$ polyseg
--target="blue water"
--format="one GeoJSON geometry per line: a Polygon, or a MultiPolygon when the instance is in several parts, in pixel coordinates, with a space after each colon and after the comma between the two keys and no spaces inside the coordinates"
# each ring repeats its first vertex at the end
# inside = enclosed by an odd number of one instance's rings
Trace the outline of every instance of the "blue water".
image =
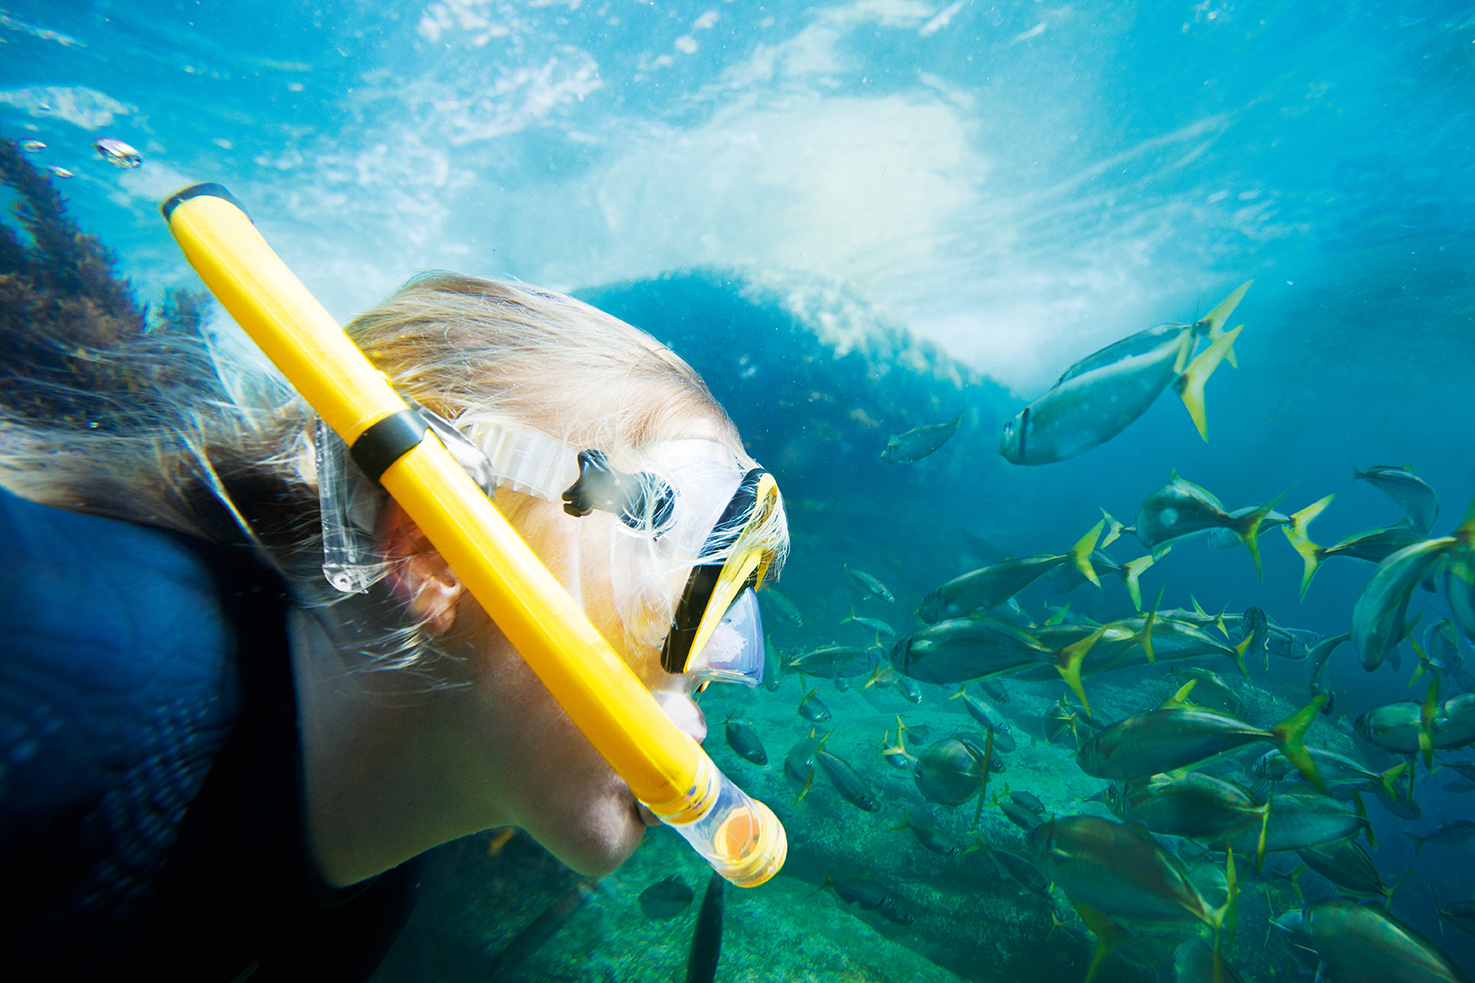
{"type": "MultiPolygon", "coordinates": [[[[874,0],[829,4],[457,0],[215,3],[8,1],[0,18],[0,134],[47,143],[34,159],[75,172],[60,185],[78,222],[113,247],[145,300],[191,277],[156,213],[158,199],[195,180],[227,184],[292,268],[337,316],[347,318],[423,268],[450,268],[580,292],[670,341],[704,373],[790,496],[797,549],[783,588],[834,624],[850,602],[841,561],[877,571],[914,602],[930,587],[992,558],[959,542],[963,530],[1008,553],[1059,552],[1108,510],[1125,521],[1174,468],[1234,507],[1287,493],[1288,511],[1337,492],[1315,529],[1319,542],[1400,519],[1398,508],[1365,483],[1350,483],[1351,464],[1411,464],[1441,495],[1437,535],[1451,530],[1475,494],[1475,14],[1469,3],[956,3],[874,0]],[[1237,312],[1239,370],[1222,367],[1209,384],[1207,444],[1170,393],[1116,440],[1064,463],[1035,468],[1009,466],[996,453],[998,428],[1077,359],[1128,333],[1165,321],[1188,321],[1247,279],[1256,281],[1237,312]],[[740,299],[742,284],[783,282],[851,298],[864,309],[855,359],[789,331],[788,286],[740,299]],[[898,469],[877,460],[889,433],[953,417],[968,399],[965,428],[932,459],[898,469]],[[124,139],[144,153],[143,167],[122,172],[96,157],[89,144],[100,135],[124,139]],[[892,358],[906,344],[874,341],[883,327],[935,344],[926,372],[892,358]]],[[[1190,593],[1212,610],[1259,604],[1282,624],[1339,634],[1371,567],[1331,561],[1299,604],[1300,561],[1272,532],[1260,581],[1245,554],[1187,542],[1144,578],[1144,592],[1186,607],[1190,593]]],[[[1426,880],[1447,900],[1468,898],[1475,856],[1470,845],[1429,849],[1394,905],[1397,915],[1437,940],[1426,880]]],[[[1332,669],[1343,713],[1402,697],[1409,668],[1366,676],[1344,648],[1332,669]]],[[[1414,861],[1400,821],[1378,813],[1379,867],[1392,882],[1414,861]]],[[[1437,789],[1447,772],[1423,783],[1424,828],[1472,813],[1472,803],[1437,789]]],[[[1075,600],[1104,618],[1120,612],[1120,591],[1075,600]]],[[[1440,944],[1475,972],[1475,944],[1453,932],[1440,944]]]]}

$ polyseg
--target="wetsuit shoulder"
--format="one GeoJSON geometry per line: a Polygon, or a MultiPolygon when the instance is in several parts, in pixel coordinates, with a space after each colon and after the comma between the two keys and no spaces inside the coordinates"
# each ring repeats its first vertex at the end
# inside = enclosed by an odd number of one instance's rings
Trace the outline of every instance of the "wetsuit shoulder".
{"type": "Polygon", "coordinates": [[[101,954],[125,938],[166,856],[186,807],[195,795],[240,710],[230,632],[209,568],[178,536],[124,522],[48,508],[0,491],[0,697],[0,856],[9,881],[3,933],[41,953],[71,943],[101,954]]]}

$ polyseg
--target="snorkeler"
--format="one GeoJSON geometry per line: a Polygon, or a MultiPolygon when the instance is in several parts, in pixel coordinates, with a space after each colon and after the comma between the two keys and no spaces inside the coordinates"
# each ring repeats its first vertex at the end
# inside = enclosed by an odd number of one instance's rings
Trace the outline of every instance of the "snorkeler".
{"type": "MultiPolygon", "coordinates": [[[[17,977],[78,978],[134,971],[153,979],[367,979],[413,905],[417,857],[435,845],[494,826],[517,825],[575,870],[599,875],[621,864],[656,818],[578,726],[585,710],[559,703],[406,505],[386,493],[396,458],[371,441],[342,443],[301,398],[255,360],[219,345],[175,353],[199,372],[190,387],[150,392],[148,364],[136,364],[136,388],[109,395],[118,412],[76,427],[26,415],[19,399],[5,401],[0,467],[0,626],[7,652],[0,670],[0,840],[9,884],[4,939],[17,977]]],[[[776,575],[788,546],[784,512],[772,480],[748,457],[732,424],[689,365],[645,334],[567,296],[443,273],[418,279],[348,325],[347,334],[413,409],[398,418],[417,442],[444,444],[669,720],[699,742],[706,730],[693,693],[709,681],[759,682],[764,656],[754,588],[776,575]]],[[[576,631],[550,612],[551,632],[576,631]]]]}

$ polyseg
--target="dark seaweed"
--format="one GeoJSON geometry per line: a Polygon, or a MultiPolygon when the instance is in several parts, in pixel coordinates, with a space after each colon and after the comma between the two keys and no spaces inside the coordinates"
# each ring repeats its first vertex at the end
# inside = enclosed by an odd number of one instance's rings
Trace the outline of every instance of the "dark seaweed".
{"type": "Polygon", "coordinates": [[[120,416],[119,400],[173,389],[180,366],[152,359],[144,363],[127,356],[130,344],[153,332],[199,336],[208,295],[177,288],[169,293],[152,323],[146,307],[139,304],[130,281],[116,272],[117,255],[96,236],[83,232],[67,214],[65,197],[56,190],[49,176],[34,166],[14,141],[0,137],[0,180],[16,194],[10,210],[20,229],[0,221],[0,375],[6,408],[16,416],[66,428],[97,428],[120,416]]]}

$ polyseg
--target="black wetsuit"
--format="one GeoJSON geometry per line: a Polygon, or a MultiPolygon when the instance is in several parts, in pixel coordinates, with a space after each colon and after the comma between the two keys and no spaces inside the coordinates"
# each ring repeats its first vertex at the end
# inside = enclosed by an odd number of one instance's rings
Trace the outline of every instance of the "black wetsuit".
{"type": "Polygon", "coordinates": [[[301,752],[285,622],[289,604],[278,576],[241,554],[138,525],[46,508],[0,491],[0,899],[0,977],[14,981],[133,978],[194,981],[367,980],[392,942],[413,905],[419,867],[412,862],[349,890],[331,891],[319,880],[305,845],[301,752]]]}

